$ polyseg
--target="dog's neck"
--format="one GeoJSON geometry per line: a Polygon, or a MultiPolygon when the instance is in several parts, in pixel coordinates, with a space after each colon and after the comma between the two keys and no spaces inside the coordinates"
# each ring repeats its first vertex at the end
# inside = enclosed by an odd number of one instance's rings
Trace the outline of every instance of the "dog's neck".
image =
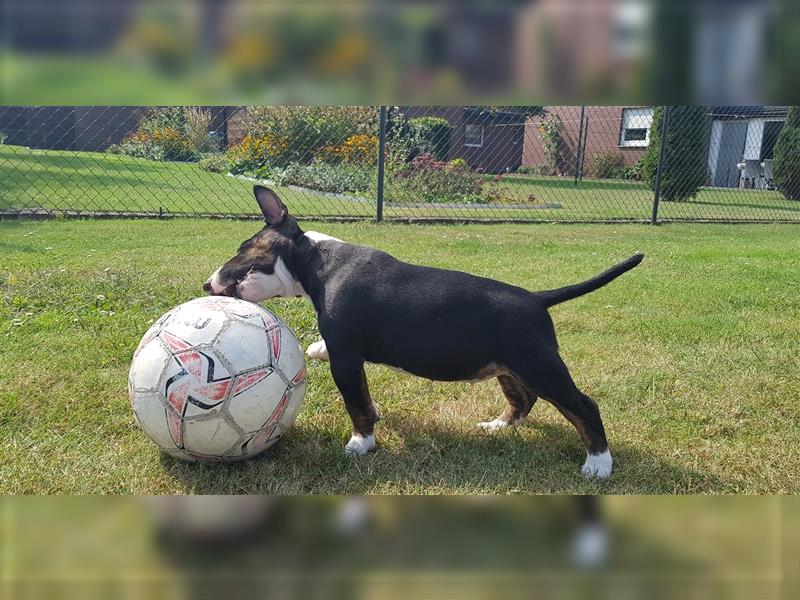
{"type": "Polygon", "coordinates": [[[318,314],[324,302],[325,273],[329,270],[330,265],[326,264],[327,253],[320,250],[318,243],[326,240],[330,240],[342,243],[340,240],[311,231],[305,233],[296,241],[292,256],[293,276],[297,283],[302,289],[305,296],[309,298],[318,314]]]}

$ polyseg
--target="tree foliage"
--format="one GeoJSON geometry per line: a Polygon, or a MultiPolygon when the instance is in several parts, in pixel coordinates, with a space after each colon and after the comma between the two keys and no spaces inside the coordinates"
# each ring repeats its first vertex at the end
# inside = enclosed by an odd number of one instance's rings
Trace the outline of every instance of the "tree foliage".
{"type": "MultiPolygon", "coordinates": [[[[665,201],[681,201],[694,197],[698,190],[706,182],[707,172],[708,148],[710,133],[710,119],[705,106],[675,106],[671,108],[664,151],[660,197],[665,201]]],[[[663,120],[666,112],[665,107],[655,107],[650,136],[650,142],[642,164],[642,174],[645,181],[654,189],[661,146],[661,132],[663,120]]]]}
{"type": "Polygon", "coordinates": [[[773,155],[774,177],[774,182],[778,190],[782,192],[787,199],[800,200],[800,107],[794,106],[790,110],[786,121],[776,142],[773,155]]]}

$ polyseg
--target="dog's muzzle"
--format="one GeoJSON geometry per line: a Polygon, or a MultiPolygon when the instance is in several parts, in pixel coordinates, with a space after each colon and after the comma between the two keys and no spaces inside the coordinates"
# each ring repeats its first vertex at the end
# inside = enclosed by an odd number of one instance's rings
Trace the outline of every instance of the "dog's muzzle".
{"type": "Polygon", "coordinates": [[[210,295],[223,296],[238,298],[237,289],[237,285],[238,284],[234,283],[227,287],[219,291],[215,291],[210,278],[203,286],[202,288],[204,292],[210,295]]]}

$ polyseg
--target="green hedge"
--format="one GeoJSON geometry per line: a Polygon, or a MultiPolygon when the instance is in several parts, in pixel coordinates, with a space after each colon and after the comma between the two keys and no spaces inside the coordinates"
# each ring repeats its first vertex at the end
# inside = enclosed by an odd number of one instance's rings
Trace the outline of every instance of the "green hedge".
{"type": "MultiPolygon", "coordinates": [[[[664,155],[661,185],[661,198],[666,201],[678,201],[693,198],[701,186],[705,184],[707,173],[708,148],[710,133],[710,120],[705,106],[674,106],[671,110],[664,155]]],[[[661,130],[666,107],[656,107],[650,134],[650,142],[642,163],[642,175],[645,180],[654,190],[661,142],[661,130]]]]}
{"type": "Polygon", "coordinates": [[[452,126],[446,119],[439,117],[427,116],[410,118],[408,122],[411,134],[414,138],[416,147],[416,154],[423,154],[428,153],[434,155],[438,160],[445,161],[448,159],[452,126]]]}
{"type": "Polygon", "coordinates": [[[794,106],[790,110],[783,128],[780,133],[774,149],[774,182],[778,190],[782,192],[787,199],[794,200],[800,200],[800,107],[794,106]]]}

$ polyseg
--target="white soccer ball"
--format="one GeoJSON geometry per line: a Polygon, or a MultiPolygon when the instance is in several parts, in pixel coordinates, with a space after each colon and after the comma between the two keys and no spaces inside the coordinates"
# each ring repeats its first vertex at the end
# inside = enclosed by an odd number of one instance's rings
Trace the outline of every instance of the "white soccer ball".
{"type": "Polygon", "coordinates": [[[129,374],[129,395],[135,416],[140,426],[163,451],[184,460],[229,461],[242,460],[263,452],[292,426],[306,392],[306,369],[304,355],[292,331],[275,315],[258,305],[234,298],[214,296],[199,298],[180,305],[164,315],[146,332],[135,353],[129,374]]]}

